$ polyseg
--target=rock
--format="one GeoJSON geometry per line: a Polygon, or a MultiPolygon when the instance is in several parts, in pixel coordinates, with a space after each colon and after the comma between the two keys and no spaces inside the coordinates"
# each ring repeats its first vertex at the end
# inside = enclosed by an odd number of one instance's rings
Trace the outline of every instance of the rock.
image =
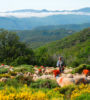
{"type": "Polygon", "coordinates": [[[66,77],[67,74],[63,73],[61,73],[61,77],[66,77]]]}
{"type": "Polygon", "coordinates": [[[73,74],[67,74],[66,77],[69,78],[73,78],[73,74]]]}
{"type": "Polygon", "coordinates": [[[5,82],[9,79],[3,77],[0,79],[0,82],[5,82]]]}
{"type": "Polygon", "coordinates": [[[64,73],[68,73],[72,72],[73,69],[71,68],[65,68],[64,71],[64,73]]]}
{"type": "Polygon", "coordinates": [[[39,77],[37,74],[33,74],[33,76],[32,76],[34,81],[35,81],[40,78],[39,77]]]}
{"type": "Polygon", "coordinates": [[[42,68],[42,73],[44,73],[46,69],[44,68],[42,68]]]}
{"type": "Polygon", "coordinates": [[[71,85],[75,83],[73,78],[70,78],[60,77],[56,79],[56,80],[59,85],[59,86],[63,87],[64,86],[71,85]]]}
{"type": "Polygon", "coordinates": [[[53,73],[53,69],[46,69],[45,74],[52,74],[53,73]]]}
{"type": "Polygon", "coordinates": [[[10,76],[11,79],[14,79],[16,77],[14,76],[10,76]]]}
{"type": "Polygon", "coordinates": [[[16,75],[18,78],[18,76],[22,76],[25,75],[21,72],[16,75]]]}
{"type": "Polygon", "coordinates": [[[42,74],[41,79],[55,79],[53,75],[43,75],[42,74]]]}
{"type": "Polygon", "coordinates": [[[75,84],[76,84],[85,83],[83,84],[87,83],[87,79],[86,76],[81,74],[82,75],[78,74],[74,76],[75,84]]]}
{"type": "Polygon", "coordinates": [[[33,75],[29,72],[26,72],[24,75],[24,77],[28,77],[33,75]]]}
{"type": "Polygon", "coordinates": [[[10,66],[6,65],[3,66],[6,68],[10,68],[10,66]]]}
{"type": "Polygon", "coordinates": [[[90,76],[88,76],[87,79],[87,83],[90,83],[90,76]]]}
{"type": "Polygon", "coordinates": [[[39,76],[35,74],[33,76],[33,80],[44,79],[49,79],[54,80],[56,78],[52,75],[45,75],[39,76]]]}
{"type": "Polygon", "coordinates": [[[12,67],[10,69],[9,67],[9,71],[13,72],[14,70],[12,67]]]}
{"type": "Polygon", "coordinates": [[[39,72],[38,69],[37,71],[36,69],[35,74],[37,74],[38,76],[39,72]]]}

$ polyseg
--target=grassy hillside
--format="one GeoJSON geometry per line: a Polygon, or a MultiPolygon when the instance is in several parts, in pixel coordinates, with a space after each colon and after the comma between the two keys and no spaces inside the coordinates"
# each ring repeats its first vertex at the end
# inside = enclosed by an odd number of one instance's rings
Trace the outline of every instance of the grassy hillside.
{"type": "Polygon", "coordinates": [[[50,30],[28,30],[20,31],[16,31],[18,34],[21,40],[22,41],[26,42],[29,46],[33,48],[37,48],[46,44],[47,43],[57,40],[59,40],[65,37],[74,33],[75,31],[64,29],[53,29],[55,30],[52,29],[50,30]]]}
{"type": "Polygon", "coordinates": [[[89,28],[87,29],[86,29],[82,31],[76,33],[61,40],[59,40],[55,42],[50,43],[46,45],[43,47],[41,48],[45,48],[48,49],[48,53],[53,54],[51,55],[55,55],[56,54],[57,56],[60,55],[64,57],[67,64],[70,65],[76,66],[80,64],[81,63],[90,63],[90,51],[89,53],[90,49],[90,28],[89,28]]]}

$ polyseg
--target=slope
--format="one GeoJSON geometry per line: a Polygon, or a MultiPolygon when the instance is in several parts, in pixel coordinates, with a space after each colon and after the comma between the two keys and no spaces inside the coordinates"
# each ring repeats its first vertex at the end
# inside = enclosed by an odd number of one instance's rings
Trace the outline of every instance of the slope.
{"type": "Polygon", "coordinates": [[[76,31],[71,30],[61,29],[54,29],[56,30],[50,29],[52,30],[28,30],[20,31],[16,31],[19,36],[21,40],[22,41],[26,42],[29,46],[33,48],[37,48],[41,46],[46,44],[47,43],[57,40],[59,40],[65,37],[74,33],[76,31]]]}
{"type": "Polygon", "coordinates": [[[76,66],[82,63],[89,63],[90,65],[90,28],[88,28],[84,30],[74,34],[70,36],[64,38],[64,39],[56,41],[57,42],[53,42],[48,44],[41,48],[44,48],[48,49],[48,53],[52,55],[52,56],[56,56],[54,55],[58,56],[60,55],[64,57],[66,62],[66,64],[76,66]]]}

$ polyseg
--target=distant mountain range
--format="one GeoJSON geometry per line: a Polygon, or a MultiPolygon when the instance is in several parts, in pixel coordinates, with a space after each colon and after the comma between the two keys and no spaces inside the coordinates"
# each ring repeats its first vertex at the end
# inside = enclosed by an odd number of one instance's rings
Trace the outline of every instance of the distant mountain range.
{"type": "Polygon", "coordinates": [[[18,10],[14,11],[2,12],[0,14],[0,28],[4,28],[10,30],[30,30],[37,27],[43,26],[54,25],[58,25],[73,24],[77,24],[90,23],[90,8],[88,7],[89,8],[78,9],[80,10],[65,11],[67,10],[60,11],[58,10],[54,11],[50,11],[45,9],[41,10],[36,10],[30,9],[18,10]]]}
{"type": "Polygon", "coordinates": [[[88,8],[84,8],[77,10],[72,10],[75,12],[89,12],[90,14],[90,7],[86,7],[88,8]]]}
{"type": "Polygon", "coordinates": [[[15,13],[19,12],[17,13],[24,12],[32,12],[36,13],[49,12],[90,12],[90,8],[88,6],[87,8],[83,8],[78,10],[50,10],[44,9],[40,10],[30,9],[25,9],[12,11],[7,11],[7,13],[15,13]]]}

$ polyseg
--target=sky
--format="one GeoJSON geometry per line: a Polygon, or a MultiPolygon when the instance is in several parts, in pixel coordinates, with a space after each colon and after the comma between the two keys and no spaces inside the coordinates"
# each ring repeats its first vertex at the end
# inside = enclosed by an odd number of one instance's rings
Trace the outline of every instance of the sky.
{"type": "Polygon", "coordinates": [[[55,10],[69,10],[78,9],[86,7],[90,7],[90,0],[0,0],[0,12],[9,11],[17,10],[24,9],[40,9],[55,10]]]}

